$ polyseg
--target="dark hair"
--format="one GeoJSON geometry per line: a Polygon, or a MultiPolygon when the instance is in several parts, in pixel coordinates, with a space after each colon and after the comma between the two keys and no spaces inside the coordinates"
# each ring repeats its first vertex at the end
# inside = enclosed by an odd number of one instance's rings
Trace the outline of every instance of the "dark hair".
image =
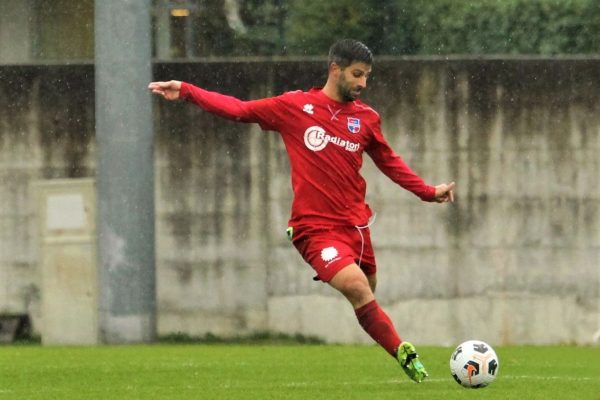
{"type": "Polygon", "coordinates": [[[336,42],[330,47],[328,59],[328,65],[335,63],[342,68],[344,68],[355,62],[363,62],[369,65],[373,64],[373,55],[370,49],[365,45],[357,40],[349,39],[343,39],[336,42]]]}

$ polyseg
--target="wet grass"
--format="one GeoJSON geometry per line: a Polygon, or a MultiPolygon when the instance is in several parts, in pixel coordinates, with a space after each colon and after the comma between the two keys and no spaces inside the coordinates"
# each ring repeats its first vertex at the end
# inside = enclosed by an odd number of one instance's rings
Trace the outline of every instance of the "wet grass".
{"type": "Polygon", "coordinates": [[[73,347],[44,347],[37,345],[0,346],[0,399],[163,399],[400,399],[561,399],[600,400],[600,348],[566,346],[554,347],[496,347],[500,361],[499,376],[493,384],[483,389],[465,389],[456,384],[449,373],[448,362],[452,349],[440,347],[420,347],[421,358],[430,372],[430,378],[420,385],[408,380],[389,356],[376,346],[349,346],[316,344],[304,345],[284,343],[263,344],[256,340],[250,344],[167,344],[128,346],[73,347]]]}

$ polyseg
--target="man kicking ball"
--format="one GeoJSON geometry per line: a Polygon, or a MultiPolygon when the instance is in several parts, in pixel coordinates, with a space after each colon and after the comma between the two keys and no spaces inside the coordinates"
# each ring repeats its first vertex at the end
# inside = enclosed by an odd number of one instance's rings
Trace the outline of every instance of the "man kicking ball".
{"type": "Polygon", "coordinates": [[[360,172],[365,152],[371,157],[379,169],[393,181],[425,201],[444,203],[453,201],[454,182],[430,187],[392,150],[382,134],[379,114],[358,99],[367,82],[373,63],[373,55],[367,46],[355,40],[343,39],[331,46],[328,61],[328,78],[323,88],[314,88],[306,92],[294,91],[270,98],[248,101],[206,90],[181,81],[153,82],[148,85],[151,92],[170,100],[182,99],[193,103],[205,110],[231,120],[259,124],[263,130],[279,131],[290,159],[294,197],[288,231],[288,237],[305,260],[316,272],[316,279],[327,283],[345,296],[353,307],[359,323],[366,332],[396,360],[411,379],[419,383],[428,375],[412,344],[402,341],[389,317],[378,304],[374,295],[377,281],[375,257],[369,233],[369,223],[372,213],[365,201],[366,183],[360,172]]]}

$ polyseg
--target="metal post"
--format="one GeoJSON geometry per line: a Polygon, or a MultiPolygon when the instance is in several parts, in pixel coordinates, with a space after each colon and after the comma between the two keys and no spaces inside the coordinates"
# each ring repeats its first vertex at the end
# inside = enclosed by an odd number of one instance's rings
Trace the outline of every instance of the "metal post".
{"type": "Polygon", "coordinates": [[[99,322],[101,340],[106,343],[147,342],[154,340],[156,333],[156,322],[154,232],[153,128],[150,95],[146,88],[152,77],[151,54],[151,0],[95,0],[95,81],[96,95],[95,112],[98,153],[97,158],[98,246],[99,322]]]}

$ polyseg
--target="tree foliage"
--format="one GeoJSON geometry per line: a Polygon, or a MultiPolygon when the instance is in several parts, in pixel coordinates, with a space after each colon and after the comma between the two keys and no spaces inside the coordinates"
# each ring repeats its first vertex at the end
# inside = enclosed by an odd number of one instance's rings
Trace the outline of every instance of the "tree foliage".
{"type": "Polygon", "coordinates": [[[600,49],[598,38],[600,33],[600,8],[595,0],[491,0],[465,1],[439,0],[433,1],[417,0],[418,7],[416,36],[415,40],[419,45],[417,52],[421,54],[448,54],[452,53],[473,54],[557,54],[598,53],[600,49]]]}
{"type": "Polygon", "coordinates": [[[237,54],[246,55],[278,55],[285,54],[285,31],[283,26],[287,9],[287,2],[284,0],[242,0],[240,6],[240,16],[245,28],[245,32],[237,34],[238,47],[237,54]]]}
{"type": "Polygon", "coordinates": [[[247,28],[246,34],[236,36],[237,53],[246,53],[268,55],[282,54],[299,55],[322,55],[337,38],[350,37],[363,41],[377,54],[393,55],[410,54],[571,54],[600,53],[600,8],[597,0],[363,0],[359,2],[352,0],[325,1],[321,0],[240,0],[243,20],[247,28]]]}

